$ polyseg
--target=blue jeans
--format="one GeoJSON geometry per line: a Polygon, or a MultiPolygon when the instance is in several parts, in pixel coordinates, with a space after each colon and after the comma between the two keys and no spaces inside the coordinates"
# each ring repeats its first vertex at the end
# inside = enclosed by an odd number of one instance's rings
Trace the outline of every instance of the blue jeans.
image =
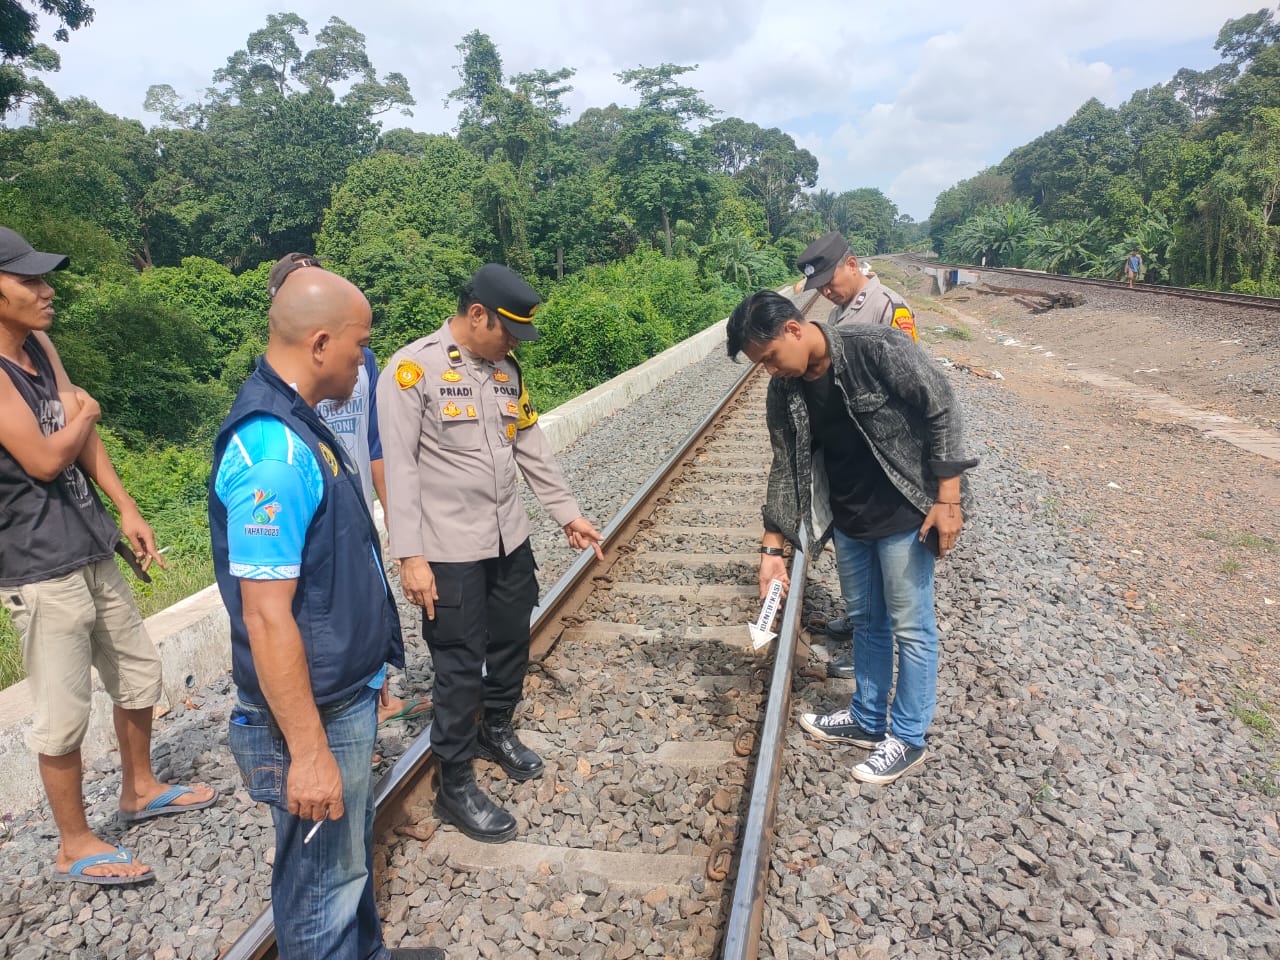
{"type": "Polygon", "coordinates": [[[371,847],[374,808],[371,777],[371,764],[376,734],[378,690],[366,687],[346,701],[320,708],[321,718],[342,779],[345,813],[341,820],[324,822],[307,845],[302,841],[315,823],[290,815],[287,808],[288,750],[264,706],[240,699],[230,715],[229,744],[252,800],[269,804],[275,828],[276,849],[272,872],[272,901],[282,909],[274,917],[280,960],[383,960],[390,955],[384,945],[374,898],[371,847]]]}
{"type": "Polygon", "coordinates": [[[936,706],[936,684],[939,647],[934,608],[934,556],[918,538],[917,529],[876,539],[853,539],[836,530],[833,536],[840,581],[853,634],[856,687],[849,709],[855,721],[868,732],[881,733],[888,729],[898,738],[913,746],[922,746],[936,706]],[[888,697],[893,684],[895,639],[898,647],[898,679],[891,710],[888,697]]]}

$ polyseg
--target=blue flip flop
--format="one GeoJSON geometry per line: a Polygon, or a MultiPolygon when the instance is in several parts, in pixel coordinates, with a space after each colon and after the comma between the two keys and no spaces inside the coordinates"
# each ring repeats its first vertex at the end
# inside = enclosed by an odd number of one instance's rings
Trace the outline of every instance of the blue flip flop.
{"type": "Polygon", "coordinates": [[[219,798],[216,789],[208,800],[186,804],[174,804],[173,801],[180,797],[195,792],[188,786],[174,786],[164,791],[140,810],[131,812],[119,810],[119,817],[126,822],[136,822],[156,817],[203,809],[212,805],[219,798]]]}
{"type": "Polygon", "coordinates": [[[85,873],[85,869],[104,864],[127,864],[135,862],[132,854],[122,846],[118,846],[114,852],[92,855],[78,860],[65,872],[56,869],[52,872],[51,881],[60,883],[76,882],[94,885],[128,885],[146,882],[155,879],[155,873],[150,868],[143,874],[132,876],[99,876],[85,873]]]}

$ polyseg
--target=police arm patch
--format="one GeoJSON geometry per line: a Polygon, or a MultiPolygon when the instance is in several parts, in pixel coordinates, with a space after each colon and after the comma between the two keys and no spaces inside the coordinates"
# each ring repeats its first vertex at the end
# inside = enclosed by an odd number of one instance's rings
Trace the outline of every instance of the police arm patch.
{"type": "Polygon", "coordinates": [[[402,390],[408,389],[416,385],[422,378],[424,374],[422,367],[412,360],[403,359],[398,362],[395,372],[395,377],[398,387],[402,390]]]}
{"type": "Polygon", "coordinates": [[[910,335],[912,339],[918,342],[918,335],[913,315],[910,309],[905,306],[897,306],[894,311],[893,317],[891,325],[910,335]]]}

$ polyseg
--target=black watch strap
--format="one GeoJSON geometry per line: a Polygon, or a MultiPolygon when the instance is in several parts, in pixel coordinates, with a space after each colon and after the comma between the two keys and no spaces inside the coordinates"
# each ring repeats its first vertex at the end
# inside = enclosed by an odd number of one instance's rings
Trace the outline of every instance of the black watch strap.
{"type": "Polygon", "coordinates": [[[761,554],[772,556],[784,556],[784,549],[780,547],[762,546],[758,549],[761,554]]]}

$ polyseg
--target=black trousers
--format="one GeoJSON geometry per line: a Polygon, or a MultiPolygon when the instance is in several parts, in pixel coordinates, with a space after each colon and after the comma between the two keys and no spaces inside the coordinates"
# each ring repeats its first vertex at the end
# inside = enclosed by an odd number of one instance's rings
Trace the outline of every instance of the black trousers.
{"type": "Polygon", "coordinates": [[[450,762],[470,759],[475,755],[478,708],[513,709],[521,698],[528,661],[530,638],[530,615],[538,600],[536,566],[529,540],[504,556],[463,563],[431,563],[437,590],[434,621],[424,619],[423,632],[432,656],[435,673],[433,696],[432,748],[439,759],[450,762]]]}

